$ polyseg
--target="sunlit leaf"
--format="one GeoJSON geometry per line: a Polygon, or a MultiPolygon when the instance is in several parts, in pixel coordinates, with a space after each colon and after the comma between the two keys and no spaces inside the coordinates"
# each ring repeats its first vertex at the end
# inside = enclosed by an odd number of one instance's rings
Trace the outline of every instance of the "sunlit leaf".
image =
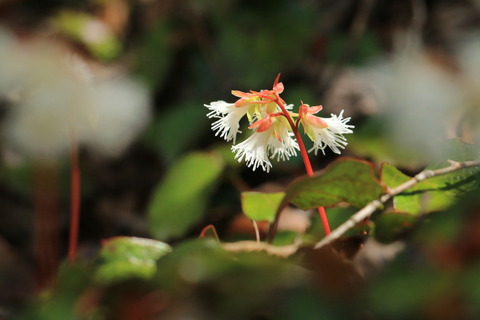
{"type": "Polygon", "coordinates": [[[149,278],[156,272],[156,261],[166,254],[171,252],[171,247],[166,243],[154,240],[141,238],[129,237],[115,237],[103,241],[101,250],[99,254],[100,265],[97,270],[96,275],[97,280],[109,283],[113,281],[117,281],[132,278],[149,278]]]}
{"type": "Polygon", "coordinates": [[[298,207],[304,210],[320,206],[333,206],[341,202],[346,202],[355,207],[362,207],[386,192],[375,175],[373,163],[357,159],[349,158],[344,158],[334,162],[316,176],[310,177],[302,178],[292,183],[287,189],[283,203],[291,202],[298,207]]]}
{"type": "Polygon", "coordinates": [[[251,219],[257,221],[268,221],[272,222],[274,220],[276,212],[283,199],[285,195],[285,192],[273,193],[249,192],[242,192],[241,196],[242,206],[243,213],[251,219]]]}
{"type": "Polygon", "coordinates": [[[285,246],[293,244],[298,237],[298,233],[294,231],[284,230],[286,231],[280,231],[276,233],[275,237],[271,243],[275,246],[285,246]]]}
{"type": "Polygon", "coordinates": [[[197,222],[201,219],[203,213],[210,193],[214,184],[221,173],[224,165],[220,157],[213,153],[191,153],[176,162],[170,169],[155,190],[148,209],[148,218],[150,231],[153,236],[160,240],[181,236],[197,222]]]}
{"type": "MultiPolygon", "coordinates": [[[[396,210],[413,214],[418,214],[441,210],[447,208],[458,199],[458,196],[471,189],[474,185],[474,177],[478,170],[470,170],[467,172],[458,171],[449,174],[435,177],[422,181],[404,192],[394,197],[393,204],[396,210]]],[[[412,178],[404,174],[400,170],[389,164],[382,164],[382,181],[390,188],[394,188],[412,178]]]]}

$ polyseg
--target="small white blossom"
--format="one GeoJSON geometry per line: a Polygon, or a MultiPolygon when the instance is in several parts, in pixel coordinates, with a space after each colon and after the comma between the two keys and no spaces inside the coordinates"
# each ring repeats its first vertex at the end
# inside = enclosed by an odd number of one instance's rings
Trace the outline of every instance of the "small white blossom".
{"type": "Polygon", "coordinates": [[[322,127],[309,124],[308,116],[303,123],[309,136],[314,143],[313,147],[308,152],[314,151],[316,156],[319,149],[324,155],[325,153],[324,149],[328,147],[335,153],[339,154],[341,153],[340,149],[344,149],[347,144],[346,138],[342,135],[354,133],[351,129],[355,127],[346,123],[350,121],[350,117],[346,118],[343,118],[343,109],[339,115],[331,114],[331,118],[326,118],[314,117],[320,119],[328,126],[322,127]]]}
{"type": "Polygon", "coordinates": [[[211,124],[211,128],[215,133],[215,135],[225,139],[227,141],[233,140],[234,144],[235,142],[237,133],[242,133],[239,129],[239,123],[241,119],[248,112],[248,108],[244,107],[237,107],[232,103],[228,103],[224,101],[214,101],[210,105],[204,104],[211,111],[206,115],[210,118],[220,118],[211,124]]]}
{"type": "Polygon", "coordinates": [[[270,159],[276,158],[278,160],[288,160],[291,156],[295,156],[298,148],[298,144],[292,137],[292,133],[288,131],[287,127],[280,119],[272,119],[273,123],[264,131],[258,130],[243,142],[236,145],[232,146],[232,151],[236,153],[235,157],[240,163],[244,158],[248,167],[252,167],[253,172],[260,167],[265,171],[268,172],[272,166],[270,159]]]}

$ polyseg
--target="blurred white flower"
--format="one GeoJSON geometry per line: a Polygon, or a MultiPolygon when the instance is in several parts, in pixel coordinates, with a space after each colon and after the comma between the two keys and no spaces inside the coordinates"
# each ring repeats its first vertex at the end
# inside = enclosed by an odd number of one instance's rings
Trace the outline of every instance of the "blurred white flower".
{"type": "Polygon", "coordinates": [[[428,55],[419,51],[396,54],[392,59],[369,67],[364,73],[366,81],[370,80],[379,94],[379,104],[386,118],[387,129],[386,133],[395,145],[408,150],[424,160],[428,159],[442,153],[442,143],[447,137],[447,126],[454,113],[464,102],[464,95],[455,77],[440,65],[436,64],[428,55]]]}
{"type": "Polygon", "coordinates": [[[479,78],[480,70],[480,40],[479,38],[480,34],[476,33],[468,36],[460,42],[457,48],[456,52],[456,56],[461,70],[468,81],[467,85],[471,86],[477,90],[480,89],[480,76],[479,78]]]}
{"type": "Polygon", "coordinates": [[[96,83],[94,95],[95,107],[93,126],[92,130],[85,137],[85,141],[87,145],[102,153],[109,155],[115,155],[119,153],[127,147],[144,127],[150,118],[149,101],[148,94],[145,87],[134,81],[125,77],[96,83]]]}
{"type": "Polygon", "coordinates": [[[480,34],[477,32],[461,40],[456,51],[456,56],[461,72],[461,86],[465,91],[468,100],[463,109],[458,111],[456,127],[455,133],[464,141],[477,144],[480,143],[480,127],[478,124],[480,121],[480,76],[480,34]]]}
{"type": "Polygon", "coordinates": [[[73,139],[77,142],[93,148],[103,153],[112,154],[117,153],[126,146],[147,122],[149,114],[149,104],[147,91],[139,84],[126,78],[121,79],[97,80],[84,62],[70,53],[59,44],[40,39],[18,40],[0,29],[0,95],[11,98],[13,91],[15,99],[10,99],[12,106],[7,114],[3,128],[6,143],[25,154],[39,158],[55,158],[68,150],[73,139]]]}

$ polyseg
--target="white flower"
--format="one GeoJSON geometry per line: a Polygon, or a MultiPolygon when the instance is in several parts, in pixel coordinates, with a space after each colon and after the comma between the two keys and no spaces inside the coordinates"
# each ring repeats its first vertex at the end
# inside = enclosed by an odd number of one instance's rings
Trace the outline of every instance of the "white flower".
{"type": "Polygon", "coordinates": [[[256,122],[259,123],[269,121],[268,125],[265,125],[266,129],[264,129],[254,123],[251,127],[258,127],[258,129],[248,138],[240,144],[232,146],[232,151],[236,153],[235,158],[240,162],[245,159],[247,166],[252,168],[253,172],[261,166],[264,171],[268,172],[272,166],[270,159],[276,158],[278,160],[288,160],[291,156],[295,156],[298,148],[298,144],[292,137],[293,133],[289,132],[283,118],[275,117],[276,118],[268,117],[256,122]]]}
{"type": "Polygon", "coordinates": [[[26,40],[17,39],[0,29],[0,59],[6,54],[11,58],[0,60],[0,94],[10,98],[12,106],[6,116],[6,120],[2,130],[6,145],[27,155],[48,160],[55,159],[69,150],[73,140],[103,153],[112,154],[120,152],[133,138],[148,120],[149,114],[148,94],[141,85],[127,78],[97,80],[83,61],[55,42],[48,41],[37,38],[26,40]]]}
{"type": "Polygon", "coordinates": [[[5,125],[2,129],[8,145],[23,153],[40,158],[54,158],[69,148],[73,136],[78,140],[87,132],[92,129],[91,122],[93,118],[94,104],[92,97],[92,89],[86,80],[72,69],[64,49],[56,44],[36,39],[29,42],[13,42],[8,44],[8,50],[13,54],[10,61],[0,61],[1,71],[9,71],[1,77],[15,79],[15,82],[2,88],[2,93],[8,96],[11,90],[18,92],[17,98],[12,102],[13,104],[6,117],[5,125]],[[15,68],[2,68],[9,64],[15,65],[15,68]]]}
{"type": "Polygon", "coordinates": [[[242,133],[239,129],[239,121],[245,116],[249,109],[248,107],[236,107],[234,103],[228,103],[224,101],[214,101],[209,105],[205,104],[204,106],[211,110],[207,115],[210,118],[220,118],[211,124],[211,128],[215,133],[215,135],[225,139],[227,141],[233,140],[234,144],[236,137],[237,133],[242,133]]]}
{"type": "Polygon", "coordinates": [[[92,130],[85,135],[84,140],[86,144],[94,149],[101,154],[109,156],[115,156],[120,154],[134,139],[138,135],[148,122],[151,115],[149,95],[145,87],[139,83],[127,77],[123,76],[118,78],[99,81],[95,81],[94,103],[94,117],[92,125],[92,130]]]}
{"type": "Polygon", "coordinates": [[[343,118],[343,109],[339,115],[331,114],[331,118],[322,118],[310,115],[309,115],[301,119],[307,134],[314,143],[313,147],[309,151],[314,151],[316,156],[319,149],[324,155],[325,153],[324,149],[328,147],[335,153],[339,154],[341,153],[340,149],[344,149],[347,144],[346,138],[342,135],[354,133],[351,129],[355,126],[346,124],[351,118],[343,118]],[[325,126],[319,126],[318,122],[323,122],[325,126]]]}

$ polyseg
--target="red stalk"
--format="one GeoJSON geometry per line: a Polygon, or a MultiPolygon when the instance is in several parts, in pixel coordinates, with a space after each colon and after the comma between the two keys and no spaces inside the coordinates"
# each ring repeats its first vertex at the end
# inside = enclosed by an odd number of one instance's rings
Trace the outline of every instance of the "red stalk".
{"type": "MultiPolygon", "coordinates": [[[[304,144],[301,136],[298,129],[298,125],[295,124],[292,118],[286,109],[284,104],[280,97],[279,97],[278,93],[275,93],[275,103],[280,107],[282,111],[282,115],[284,115],[292,129],[298,143],[303,161],[308,175],[313,177],[313,171],[310,160],[309,161],[308,153],[304,144]]],[[[327,216],[324,207],[317,207],[319,214],[324,229],[325,235],[329,235],[331,232],[327,216]]]]}

